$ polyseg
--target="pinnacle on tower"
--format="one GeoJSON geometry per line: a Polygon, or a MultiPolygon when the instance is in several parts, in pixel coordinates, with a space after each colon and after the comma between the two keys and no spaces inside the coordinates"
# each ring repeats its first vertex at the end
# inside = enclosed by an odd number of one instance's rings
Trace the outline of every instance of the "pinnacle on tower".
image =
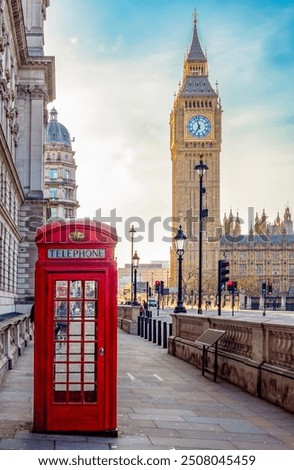
{"type": "Polygon", "coordinates": [[[195,8],[194,15],[194,25],[192,42],[188,53],[187,60],[189,62],[207,62],[207,58],[203,52],[199,39],[197,29],[197,17],[196,10],[195,8]]]}

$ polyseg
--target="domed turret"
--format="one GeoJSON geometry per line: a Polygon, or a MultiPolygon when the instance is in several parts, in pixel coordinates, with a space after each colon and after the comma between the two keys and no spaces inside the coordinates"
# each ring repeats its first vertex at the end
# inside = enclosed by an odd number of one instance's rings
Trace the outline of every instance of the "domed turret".
{"type": "Polygon", "coordinates": [[[47,126],[45,134],[44,151],[44,196],[49,202],[48,212],[50,219],[62,219],[75,218],[77,209],[79,205],[77,198],[76,169],[77,167],[74,156],[76,154],[72,148],[70,135],[66,127],[59,123],[57,119],[57,112],[54,107],[50,112],[50,120],[47,126]]]}
{"type": "Polygon", "coordinates": [[[46,128],[45,137],[45,143],[60,143],[65,145],[69,145],[71,148],[71,142],[70,135],[68,131],[65,126],[58,122],[57,118],[57,114],[58,114],[55,108],[52,108],[51,112],[50,113],[50,120],[46,128]]]}

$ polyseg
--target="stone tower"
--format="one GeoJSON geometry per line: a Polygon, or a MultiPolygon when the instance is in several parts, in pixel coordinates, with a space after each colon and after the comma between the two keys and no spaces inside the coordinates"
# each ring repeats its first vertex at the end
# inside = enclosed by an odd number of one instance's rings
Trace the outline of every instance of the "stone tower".
{"type": "MultiPolygon", "coordinates": [[[[211,291],[216,282],[218,250],[221,231],[220,216],[220,177],[221,127],[221,117],[222,111],[217,86],[215,90],[211,85],[208,76],[208,62],[200,44],[197,28],[197,18],[195,12],[192,42],[188,53],[184,61],[183,79],[175,99],[170,117],[170,143],[172,166],[172,207],[173,223],[175,228],[181,224],[188,239],[186,246],[183,263],[183,278],[184,286],[188,291],[197,289],[197,284],[199,260],[199,218],[200,178],[194,168],[201,160],[209,167],[203,177],[203,185],[206,191],[203,195],[203,208],[208,209],[208,217],[204,219],[202,235],[203,243],[202,265],[203,281],[203,294],[207,290],[211,291]]],[[[174,244],[171,250],[171,285],[177,286],[177,257],[174,244]]]]}
{"type": "Polygon", "coordinates": [[[75,153],[72,149],[70,135],[66,127],[62,124],[58,122],[56,108],[51,109],[49,122],[46,127],[44,151],[45,155],[44,169],[45,173],[45,186],[44,191],[45,197],[49,199],[49,217],[65,219],[70,218],[75,218],[77,209],[79,206],[77,199],[76,170],[77,166],[74,157],[75,153]]]}

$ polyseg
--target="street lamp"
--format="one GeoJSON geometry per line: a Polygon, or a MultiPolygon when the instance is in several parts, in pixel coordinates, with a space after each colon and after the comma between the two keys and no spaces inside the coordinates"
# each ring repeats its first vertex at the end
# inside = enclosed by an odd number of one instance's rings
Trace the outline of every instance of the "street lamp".
{"type": "Polygon", "coordinates": [[[169,300],[169,272],[167,269],[167,278],[166,285],[168,294],[167,295],[167,300],[166,304],[168,308],[169,300]]]}
{"type": "Polygon", "coordinates": [[[135,251],[135,252],[132,259],[132,264],[134,272],[134,299],[133,304],[136,305],[137,303],[137,271],[140,259],[137,253],[137,251],[135,251]]]}
{"type": "Polygon", "coordinates": [[[203,225],[203,219],[208,216],[208,210],[203,208],[203,194],[205,194],[206,190],[203,186],[203,177],[208,167],[201,159],[199,164],[195,166],[195,170],[196,170],[199,176],[200,182],[199,207],[199,261],[198,294],[198,314],[202,314],[202,247],[203,225]]]}
{"type": "Polygon", "coordinates": [[[133,249],[134,241],[134,235],[136,232],[136,231],[133,224],[130,229],[129,232],[131,235],[131,283],[130,281],[131,288],[131,302],[133,302],[133,259],[134,253],[133,249]]]}
{"type": "Polygon", "coordinates": [[[181,225],[180,225],[177,233],[174,239],[176,243],[176,251],[178,255],[179,266],[178,273],[178,294],[177,305],[174,310],[174,313],[186,313],[186,309],[183,305],[182,292],[182,265],[185,243],[185,242],[187,238],[184,233],[182,229],[181,225]]]}

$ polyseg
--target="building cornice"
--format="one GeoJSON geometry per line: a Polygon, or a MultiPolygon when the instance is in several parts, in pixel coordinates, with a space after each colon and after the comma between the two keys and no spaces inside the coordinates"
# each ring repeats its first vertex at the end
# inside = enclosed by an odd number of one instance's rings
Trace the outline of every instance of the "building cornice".
{"type": "Polygon", "coordinates": [[[25,64],[23,64],[22,69],[27,68],[40,69],[44,70],[45,74],[45,81],[47,88],[48,98],[48,102],[54,101],[56,97],[55,92],[55,56],[28,56],[26,60],[25,64]]]}
{"type": "MultiPolygon", "coordinates": [[[[55,56],[43,56],[37,57],[33,56],[29,56],[28,52],[24,17],[23,15],[22,0],[12,0],[7,3],[11,19],[14,26],[12,33],[14,37],[14,42],[16,50],[16,55],[19,69],[31,67],[35,69],[43,69],[45,74],[45,80],[47,88],[48,98],[49,102],[53,101],[56,98],[55,93],[55,56]]],[[[50,0],[44,0],[43,11],[50,5],[50,0]]]]}
{"type": "Polygon", "coordinates": [[[27,43],[26,39],[25,26],[23,14],[22,1],[20,0],[12,0],[9,2],[7,2],[8,9],[14,25],[13,31],[12,31],[14,38],[14,42],[16,50],[16,54],[19,66],[25,62],[28,56],[27,43]]]}
{"type": "Polygon", "coordinates": [[[3,130],[1,125],[0,127],[0,150],[6,166],[8,169],[12,179],[13,180],[15,189],[16,189],[21,200],[23,202],[25,197],[23,191],[16,168],[11,156],[10,151],[7,144],[6,138],[4,135],[3,130]]]}

